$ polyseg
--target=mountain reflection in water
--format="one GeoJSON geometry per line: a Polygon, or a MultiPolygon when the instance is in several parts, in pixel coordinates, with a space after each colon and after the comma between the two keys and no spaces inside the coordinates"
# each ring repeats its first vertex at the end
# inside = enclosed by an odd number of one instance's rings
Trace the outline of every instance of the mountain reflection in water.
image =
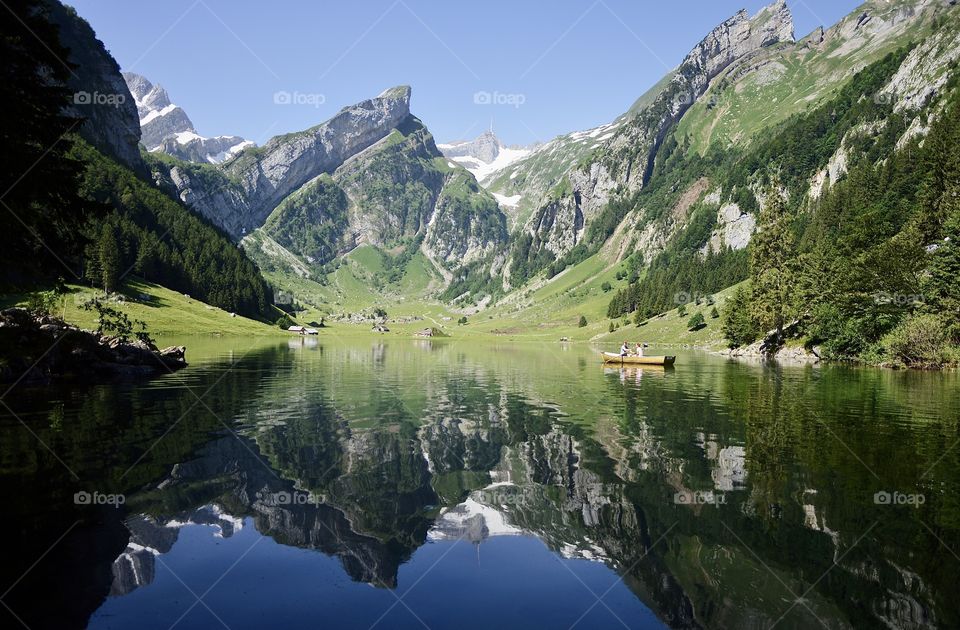
{"type": "MultiPolygon", "coordinates": [[[[13,508],[20,527],[6,535],[14,550],[9,584],[76,520],[59,546],[13,587],[4,601],[32,627],[119,626],[140,607],[180,606],[172,621],[195,601],[164,604],[150,594],[161,582],[174,583],[181,568],[215,561],[217,541],[272,539],[245,562],[295,566],[282,549],[310,550],[303,563],[334,557],[352,582],[402,594],[420,583],[451,602],[464,595],[497,613],[507,626],[538,623],[523,615],[553,606],[557,623],[574,624],[566,610],[591,610],[588,626],[769,627],[957,626],[960,622],[952,596],[960,572],[958,526],[957,417],[960,410],[956,374],[906,374],[833,367],[782,368],[734,363],[700,354],[684,355],[674,370],[604,370],[589,349],[484,348],[447,342],[293,342],[197,363],[182,376],[139,385],[116,384],[81,393],[64,387],[55,398],[24,389],[11,406],[80,479],[75,479],[52,455],[37,451],[17,420],[4,418],[5,492],[32,482],[35,495],[13,508]],[[477,545],[474,562],[538,576],[516,586],[522,606],[500,596],[503,585],[464,564],[459,545],[477,545]],[[123,506],[76,506],[69,498],[80,489],[124,493],[123,506]],[[922,493],[922,505],[887,505],[874,499],[877,492],[922,493]],[[580,592],[560,599],[534,584],[561,576],[580,592]],[[612,607],[596,600],[610,587],[612,607]],[[36,606],[38,593],[58,606],[36,606]],[[193,565],[176,555],[183,545],[193,565]]],[[[291,567],[284,588],[330,599],[353,587],[337,582],[303,584],[291,567]]],[[[195,595],[223,579],[222,589],[244,578],[244,549],[237,549],[233,572],[211,578],[195,595]]],[[[323,612],[334,625],[351,625],[354,619],[330,603],[323,612]]],[[[253,591],[233,596],[238,608],[262,605],[253,591]]],[[[285,610],[285,624],[308,625],[315,619],[285,610]]],[[[383,617],[386,625],[421,625],[409,617],[383,617]]],[[[216,621],[191,615],[177,622],[185,626],[216,621]]],[[[467,628],[486,619],[479,611],[473,621],[455,620],[467,628]]]]}

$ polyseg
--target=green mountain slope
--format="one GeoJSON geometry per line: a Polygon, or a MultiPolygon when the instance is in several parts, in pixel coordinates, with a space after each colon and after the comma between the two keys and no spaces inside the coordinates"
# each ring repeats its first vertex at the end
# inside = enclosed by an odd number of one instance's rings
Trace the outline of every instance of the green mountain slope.
{"type": "Polygon", "coordinates": [[[689,137],[693,149],[703,153],[711,146],[723,147],[747,144],[762,130],[818,105],[836,93],[854,73],[908,43],[922,41],[937,14],[936,3],[903,0],[898,2],[869,1],[827,30],[819,28],[796,43],[767,50],[762,54],[729,68],[715,79],[706,93],[691,108],[676,127],[677,138],[689,137]]]}
{"type": "MultiPolygon", "coordinates": [[[[572,134],[555,142],[562,160],[541,149],[494,176],[486,185],[499,194],[519,196],[518,218],[527,222],[518,226],[504,280],[505,289],[521,286],[543,269],[548,277],[601,248],[615,260],[627,255],[633,240],[649,262],[684,223],[691,205],[708,191],[689,189],[695,181],[698,188],[710,183],[702,178],[669,184],[676,194],[652,203],[656,222],[627,210],[639,208],[638,192],[648,185],[656,165],[668,159],[677,146],[705,157],[712,151],[741,150],[768,129],[831,98],[858,71],[907,43],[924,41],[934,24],[956,24],[954,7],[929,0],[904,0],[896,2],[866,2],[832,28],[819,30],[795,43],[789,35],[793,25],[786,4],[777,1],[751,18],[741,13],[716,28],[691,52],[679,67],[642,96],[622,118],[592,134],[572,134]],[[583,139],[573,144],[568,138],[597,135],[587,149],[583,139]],[[602,247],[611,237],[618,242],[602,247]]],[[[944,64],[951,56],[949,39],[944,38],[936,54],[940,66],[928,74],[942,73],[944,64]]],[[[923,91],[914,89],[914,97],[925,98],[923,91]]]]}
{"type": "Polygon", "coordinates": [[[137,146],[140,121],[117,64],[91,29],[73,10],[51,0],[25,1],[10,8],[14,18],[4,22],[2,39],[7,63],[6,100],[25,110],[5,119],[4,177],[8,177],[4,205],[18,219],[4,232],[20,242],[5,251],[5,274],[16,293],[57,282],[58,275],[68,282],[84,282],[109,292],[117,291],[137,277],[181,293],[187,293],[227,312],[264,320],[273,317],[272,291],[253,263],[218,229],[192,213],[179,200],[171,199],[150,182],[137,146]],[[90,99],[96,93],[112,99],[90,99]],[[36,147],[48,147],[38,156],[36,147]],[[64,66],[67,58],[76,68],[64,66]]]}
{"type": "Polygon", "coordinates": [[[332,307],[364,303],[363,297],[373,300],[389,300],[389,296],[423,298],[442,287],[443,279],[460,266],[495,252],[507,239],[505,217],[492,196],[479,187],[471,174],[440,155],[429,131],[412,115],[384,138],[348,160],[331,173],[318,176],[282,201],[259,228],[242,240],[244,247],[279,284],[299,295],[305,302],[317,305],[325,302],[332,307]],[[362,264],[372,259],[376,265],[362,264]],[[349,264],[361,260],[360,267],[349,264]]]}
{"type": "Polygon", "coordinates": [[[87,227],[91,237],[86,252],[88,278],[99,285],[114,288],[130,273],[193,297],[225,310],[256,318],[272,317],[272,291],[251,261],[219,230],[89,145],[77,139],[73,157],[85,165],[81,188],[82,195],[113,210],[87,227]],[[104,266],[104,249],[109,247],[117,254],[109,269],[104,266]]]}

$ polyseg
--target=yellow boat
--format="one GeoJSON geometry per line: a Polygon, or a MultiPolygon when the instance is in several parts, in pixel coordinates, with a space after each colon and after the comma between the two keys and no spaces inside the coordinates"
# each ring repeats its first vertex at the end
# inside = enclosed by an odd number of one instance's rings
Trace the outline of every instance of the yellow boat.
{"type": "Polygon", "coordinates": [[[633,365],[644,365],[673,366],[676,356],[634,356],[630,355],[624,356],[615,353],[603,352],[601,356],[604,363],[612,364],[633,365]]]}

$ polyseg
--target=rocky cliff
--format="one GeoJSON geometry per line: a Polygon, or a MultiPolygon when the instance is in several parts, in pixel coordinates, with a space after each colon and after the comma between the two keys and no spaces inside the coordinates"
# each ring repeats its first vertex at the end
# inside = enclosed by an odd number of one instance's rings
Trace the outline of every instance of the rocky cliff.
{"type": "Polygon", "coordinates": [[[429,131],[414,116],[410,116],[387,136],[349,159],[332,173],[316,177],[280,203],[254,237],[244,241],[247,247],[263,247],[265,243],[276,243],[311,265],[325,263],[361,245],[371,245],[381,248],[418,248],[441,269],[456,267],[485,255],[504,245],[507,238],[505,218],[490,195],[481,189],[467,172],[447,161],[439,152],[429,131]]]}
{"type": "Polygon", "coordinates": [[[59,27],[61,44],[70,51],[67,62],[72,65],[68,85],[73,92],[72,102],[69,107],[73,113],[85,119],[79,129],[80,135],[102,152],[137,172],[145,171],[139,150],[140,128],[135,102],[122,77],[118,65],[86,21],[77,15],[76,11],[53,0],[46,2],[51,21],[59,27]]]}
{"type": "Polygon", "coordinates": [[[458,162],[460,158],[471,158],[465,162],[478,161],[488,164],[494,161],[504,147],[502,143],[490,129],[473,140],[469,141],[462,141],[438,145],[445,156],[458,162]]]}
{"type": "Polygon", "coordinates": [[[732,63],[747,57],[768,46],[793,40],[793,23],[791,14],[784,0],[778,0],[751,18],[742,10],[715,28],[687,55],[663,90],[653,99],[650,105],[616,128],[612,136],[593,153],[594,157],[566,174],[567,192],[547,200],[531,217],[526,229],[535,236],[535,240],[556,256],[562,256],[581,240],[584,230],[615,191],[628,193],[641,188],[649,178],[657,151],[666,134],[706,90],[711,80],[732,63]]]}
{"type": "Polygon", "coordinates": [[[343,109],[331,119],[310,129],[273,138],[262,147],[244,152],[218,169],[218,173],[203,179],[192,177],[190,170],[174,165],[169,171],[169,176],[182,200],[237,238],[259,227],[283,199],[319,175],[332,172],[348,159],[386,136],[409,116],[410,87],[403,86],[387,90],[376,97],[343,109]]]}
{"type": "Polygon", "coordinates": [[[320,275],[322,266],[364,244],[408,255],[420,250],[441,274],[503,249],[507,241],[506,219],[492,196],[480,188],[469,172],[442,156],[426,126],[409,112],[410,88],[400,87],[341,111],[332,120],[306,131],[275,138],[263,147],[247,151],[218,168],[176,164],[169,168],[169,181],[181,198],[242,240],[250,254],[270,267],[278,266],[298,275],[320,275]]]}
{"type": "Polygon", "coordinates": [[[187,113],[171,101],[167,92],[162,86],[153,84],[143,76],[135,73],[126,72],[122,75],[134,99],[137,109],[141,131],[141,141],[148,151],[160,151],[186,161],[205,163],[219,163],[233,157],[242,150],[255,144],[238,136],[226,135],[209,138],[199,135],[187,113]]]}
{"type": "MultiPolygon", "coordinates": [[[[557,138],[484,183],[495,194],[516,199],[517,207],[509,212],[524,239],[529,237],[529,251],[514,251],[504,273],[504,288],[513,288],[529,277],[530,261],[539,261],[540,268],[584,242],[594,221],[604,212],[604,221],[586,246],[600,249],[612,263],[637,252],[650,262],[697,217],[700,207],[709,206],[713,233],[697,245],[702,253],[744,249],[749,243],[756,224],[755,210],[759,202],[754,185],[744,181],[738,190],[691,172],[666,183],[667,193],[645,194],[657,160],[671,159],[677,165],[713,150],[715,155],[745,149],[764,139],[762,132],[812,109],[836,95],[857,72],[903,46],[919,43],[879,98],[892,101],[895,113],[913,119],[899,146],[928,129],[920,110],[944,90],[958,51],[956,29],[936,26],[950,24],[955,5],[934,0],[906,0],[896,3],[868,1],[830,28],[821,27],[794,42],[792,17],[784,1],[778,0],[751,17],[741,11],[712,30],[684,59],[678,68],[643,95],[626,114],[606,126],[557,138]],[[517,280],[512,270],[522,268],[517,280]]],[[[811,171],[810,198],[816,198],[824,184],[844,174],[849,146],[879,130],[853,134],[819,172],[811,171]]]]}

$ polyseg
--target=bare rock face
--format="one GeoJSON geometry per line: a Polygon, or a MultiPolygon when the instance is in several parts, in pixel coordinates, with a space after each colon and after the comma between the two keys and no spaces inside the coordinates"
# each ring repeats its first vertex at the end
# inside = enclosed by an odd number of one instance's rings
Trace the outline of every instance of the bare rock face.
{"type": "Polygon", "coordinates": [[[753,214],[742,211],[738,204],[730,202],[723,205],[719,208],[717,215],[717,224],[702,252],[704,255],[709,250],[720,252],[728,248],[735,251],[743,249],[747,247],[756,228],[756,218],[753,214]]]}
{"type": "Polygon", "coordinates": [[[440,148],[445,156],[452,159],[463,157],[468,157],[475,158],[485,163],[490,163],[494,161],[499,154],[503,146],[499,139],[496,137],[492,131],[487,131],[482,134],[473,140],[441,145],[440,148]]]}
{"type": "Polygon", "coordinates": [[[455,268],[479,259],[503,246],[507,241],[506,218],[492,199],[471,181],[464,179],[442,189],[427,227],[422,250],[430,259],[449,269],[455,268]],[[469,198],[450,192],[458,186],[469,187],[469,198]]]}
{"type": "Polygon", "coordinates": [[[258,150],[245,152],[223,165],[223,179],[192,177],[182,169],[174,168],[169,174],[181,198],[236,238],[262,225],[267,216],[284,198],[314,178],[324,173],[331,173],[348,159],[386,136],[410,115],[410,87],[402,86],[386,90],[378,96],[343,109],[331,119],[308,130],[273,138],[258,150]]]}
{"type": "Polygon", "coordinates": [[[915,111],[921,109],[928,101],[943,89],[950,77],[950,69],[960,58],[960,33],[944,29],[927,38],[911,51],[904,62],[884,89],[884,95],[893,102],[895,111],[899,113],[915,111]]]}
{"type": "Polygon", "coordinates": [[[778,0],[750,18],[744,10],[739,12],[718,26],[690,51],[678,68],[669,85],[645,108],[625,124],[621,125],[603,147],[600,158],[567,174],[572,193],[546,202],[531,218],[526,229],[557,256],[561,256],[577,244],[590,221],[609,200],[614,190],[634,191],[642,188],[650,174],[656,153],[667,132],[706,90],[711,80],[732,63],[745,58],[768,46],[793,41],[794,31],[792,16],[784,0],[778,0]]]}
{"type": "Polygon", "coordinates": [[[185,134],[175,137],[167,137],[160,143],[159,150],[173,156],[186,161],[201,163],[219,163],[231,158],[244,149],[255,144],[239,136],[228,135],[212,137],[204,137],[194,134],[185,134]]]}
{"type": "Polygon", "coordinates": [[[52,0],[47,5],[51,21],[59,27],[61,44],[70,51],[67,61],[74,66],[67,84],[73,92],[73,102],[68,108],[72,113],[85,119],[79,129],[80,135],[100,151],[137,172],[145,171],[139,150],[140,128],[135,102],[120,73],[119,67],[87,22],[72,9],[52,0]]]}
{"type": "Polygon", "coordinates": [[[687,77],[690,87],[705,86],[708,81],[731,63],[760,49],[781,42],[792,42],[794,35],[792,16],[784,0],[780,0],[763,9],[751,19],[745,10],[740,11],[713,30],[689,53],[682,63],[674,79],[677,83],[677,76],[687,77]]]}
{"type": "Polygon", "coordinates": [[[136,73],[126,72],[122,75],[135,101],[141,130],[141,141],[148,151],[159,151],[189,162],[218,164],[227,160],[254,143],[238,136],[228,135],[205,137],[198,133],[189,117],[183,109],[172,102],[166,90],[161,86],[136,73]]]}

